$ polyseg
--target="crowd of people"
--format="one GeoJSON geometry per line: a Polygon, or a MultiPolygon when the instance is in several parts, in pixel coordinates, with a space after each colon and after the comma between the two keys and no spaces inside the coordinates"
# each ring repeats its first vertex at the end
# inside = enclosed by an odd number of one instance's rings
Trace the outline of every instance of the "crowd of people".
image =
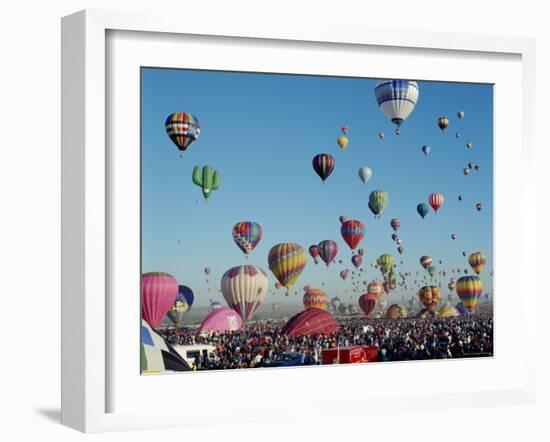
{"type": "Polygon", "coordinates": [[[489,356],[493,355],[493,318],[491,312],[481,312],[474,314],[448,318],[373,319],[362,316],[343,318],[338,319],[340,328],[337,333],[290,337],[279,333],[283,322],[270,320],[249,324],[241,331],[218,333],[207,335],[197,335],[194,328],[170,328],[158,331],[171,345],[187,345],[206,344],[215,346],[214,359],[205,352],[193,362],[193,370],[208,370],[265,367],[273,366],[283,354],[298,353],[302,355],[304,365],[321,364],[321,350],[355,345],[376,346],[379,351],[380,362],[489,356]]]}

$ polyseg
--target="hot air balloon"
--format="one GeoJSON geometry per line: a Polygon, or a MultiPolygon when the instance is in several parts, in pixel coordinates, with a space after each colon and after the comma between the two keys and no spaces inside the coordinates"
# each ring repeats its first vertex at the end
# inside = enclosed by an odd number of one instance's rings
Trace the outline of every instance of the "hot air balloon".
{"type": "Polygon", "coordinates": [[[268,285],[268,281],[266,273],[260,268],[252,265],[240,266],[234,267],[225,272],[221,280],[221,285],[222,293],[228,305],[240,315],[244,321],[251,320],[267,293],[268,285]]]}
{"type": "Polygon", "coordinates": [[[417,211],[422,218],[426,218],[425,217],[429,212],[429,207],[427,204],[423,203],[417,205],[417,211]]]}
{"type": "Polygon", "coordinates": [[[475,272],[475,273],[479,275],[483,270],[486,264],[486,255],[479,251],[474,253],[473,253],[469,256],[469,260],[468,260],[470,265],[475,272]]]}
{"type": "Polygon", "coordinates": [[[179,285],[178,292],[174,303],[167,313],[167,315],[172,322],[180,329],[183,325],[183,321],[184,317],[189,311],[194,301],[194,296],[193,291],[188,287],[183,285],[179,285]]]}
{"type": "Polygon", "coordinates": [[[452,233],[454,234],[451,234],[451,238],[452,240],[456,240],[456,234],[452,233]]]}
{"type": "Polygon", "coordinates": [[[442,194],[438,193],[433,193],[429,195],[428,201],[429,203],[436,213],[444,202],[444,198],[442,194]]]}
{"type": "Polygon", "coordinates": [[[353,255],[351,259],[351,260],[353,264],[356,268],[360,267],[362,263],[362,257],[359,255],[353,255]]]}
{"type": "Polygon", "coordinates": [[[364,256],[364,249],[360,248],[359,250],[358,248],[358,253],[360,256],[364,256]]]}
{"type": "Polygon", "coordinates": [[[313,167],[315,171],[322,180],[324,182],[330,176],[333,171],[335,167],[335,161],[334,157],[329,154],[318,154],[313,158],[312,163],[313,167]]]}
{"type": "Polygon", "coordinates": [[[437,317],[446,318],[451,317],[455,317],[460,316],[460,314],[456,308],[451,305],[449,301],[446,301],[444,305],[437,313],[437,317]]]}
{"type": "Polygon", "coordinates": [[[400,245],[397,249],[399,254],[401,255],[404,251],[404,247],[400,245]]]}
{"type": "Polygon", "coordinates": [[[276,281],[275,284],[275,288],[278,289],[282,288],[283,287],[281,283],[278,281],[276,281]]]}
{"type": "Polygon", "coordinates": [[[469,175],[470,171],[470,169],[468,168],[464,168],[463,170],[463,174],[465,175],[469,175]]]}
{"type": "Polygon", "coordinates": [[[462,201],[463,199],[461,195],[458,196],[458,201],[462,201]]]}
{"type": "Polygon", "coordinates": [[[477,203],[475,206],[477,210],[477,211],[481,211],[482,209],[482,205],[481,203],[477,203]]]}
{"type": "Polygon", "coordinates": [[[437,305],[441,299],[441,291],[439,287],[431,285],[433,286],[422,286],[418,292],[418,296],[421,303],[428,309],[434,311],[437,305]]]}
{"type": "Polygon", "coordinates": [[[337,142],[339,146],[342,150],[346,148],[349,142],[349,139],[344,134],[337,139],[337,142]]]}
{"type": "Polygon", "coordinates": [[[455,281],[451,281],[450,283],[449,281],[448,288],[451,292],[455,290],[456,286],[456,282],[455,281]]]}
{"type": "Polygon", "coordinates": [[[397,304],[392,304],[387,310],[386,314],[386,318],[389,319],[396,319],[405,318],[408,316],[408,312],[406,308],[404,306],[397,304]]]}
{"type": "Polygon", "coordinates": [[[288,322],[281,328],[281,334],[290,337],[295,337],[316,334],[324,334],[328,335],[337,332],[339,329],[338,323],[330,313],[324,310],[312,308],[303,311],[290,318],[288,322]]]}
{"type": "Polygon", "coordinates": [[[467,148],[470,149],[473,147],[473,143],[471,142],[467,142],[466,145],[467,148]]]}
{"type": "Polygon", "coordinates": [[[374,190],[369,196],[369,207],[374,215],[380,217],[384,209],[387,205],[388,201],[388,193],[382,190],[374,190]]]}
{"type": "Polygon", "coordinates": [[[172,372],[181,371],[191,371],[189,365],[171,345],[166,342],[163,337],[156,333],[146,321],[142,319],[140,331],[140,368],[142,374],[151,373],[158,373],[168,371],[172,372]]]}
{"type": "Polygon", "coordinates": [[[433,260],[432,259],[430,256],[422,256],[420,259],[420,263],[425,270],[427,270],[431,265],[433,260]]]}
{"type": "Polygon", "coordinates": [[[441,130],[443,132],[447,129],[449,125],[449,121],[447,117],[443,116],[439,118],[438,117],[437,124],[438,126],[441,130]]]}
{"type": "Polygon", "coordinates": [[[165,122],[165,128],[168,136],[181,152],[184,152],[193,142],[197,140],[200,134],[201,128],[199,120],[191,114],[184,112],[177,112],[168,116],[165,122]]]}
{"type": "Polygon", "coordinates": [[[221,333],[242,330],[243,326],[243,321],[238,313],[234,310],[230,308],[221,306],[221,303],[219,308],[214,309],[206,316],[198,330],[198,334],[205,333],[221,333]]]}
{"type": "Polygon", "coordinates": [[[212,301],[210,304],[210,311],[212,311],[223,308],[223,305],[218,301],[212,301]]]}
{"type": "Polygon", "coordinates": [[[457,303],[455,307],[460,314],[461,315],[467,315],[469,312],[467,308],[466,308],[462,302],[458,303],[457,303]]]}
{"type": "Polygon", "coordinates": [[[377,301],[379,300],[383,293],[384,292],[383,285],[380,281],[376,280],[373,280],[368,284],[367,289],[367,293],[377,301]]]}
{"type": "Polygon", "coordinates": [[[333,260],[336,256],[338,252],[338,246],[336,242],[331,240],[324,240],[319,243],[317,247],[318,247],[319,255],[328,267],[333,260]]]}
{"type": "Polygon", "coordinates": [[[268,255],[268,261],[270,269],[281,284],[288,289],[292,287],[299,277],[305,266],[307,261],[307,257],[305,251],[300,245],[292,243],[281,243],[272,247],[268,255]]]}
{"type": "Polygon", "coordinates": [[[203,270],[205,274],[205,275],[209,275],[211,271],[211,268],[209,267],[205,267],[203,270]]]}
{"type": "Polygon", "coordinates": [[[342,125],[341,130],[344,135],[346,135],[349,129],[348,126],[343,126],[342,125]]]}
{"type": "Polygon", "coordinates": [[[429,146],[425,145],[422,148],[422,152],[426,155],[424,156],[428,156],[431,150],[431,148],[429,146]]]}
{"type": "Polygon", "coordinates": [[[368,167],[364,166],[359,169],[358,174],[359,177],[363,182],[365,185],[370,180],[373,174],[372,170],[368,167]]]}
{"type": "Polygon", "coordinates": [[[262,228],[258,223],[249,221],[243,221],[234,225],[232,233],[234,241],[241,250],[247,255],[255,248],[260,241],[262,236],[262,228]]]}
{"type": "Polygon", "coordinates": [[[209,166],[205,166],[201,168],[199,165],[194,167],[192,177],[193,183],[201,188],[205,200],[207,200],[211,193],[216,190],[220,187],[220,179],[221,181],[220,173],[216,171],[209,166]]]}
{"type": "Polygon", "coordinates": [[[464,276],[458,279],[456,286],[456,291],[465,308],[470,312],[474,311],[479,298],[483,289],[483,284],[480,278],[476,274],[471,276],[464,276]]]}
{"type": "Polygon", "coordinates": [[[427,271],[431,278],[433,278],[437,273],[437,268],[435,266],[432,266],[428,267],[427,271]]]}
{"type": "Polygon", "coordinates": [[[353,251],[362,240],[364,236],[365,232],[365,227],[360,221],[356,220],[346,220],[341,226],[341,234],[344,240],[353,251]]]}
{"type": "Polygon", "coordinates": [[[340,271],[340,276],[344,282],[347,278],[349,274],[349,270],[347,269],[340,271]]]}
{"type": "Polygon", "coordinates": [[[390,224],[393,230],[396,231],[399,229],[401,224],[399,219],[395,218],[393,218],[392,220],[391,218],[390,224]]]}
{"type": "Polygon", "coordinates": [[[367,293],[361,295],[358,300],[359,306],[366,316],[369,316],[374,309],[374,308],[376,304],[376,300],[374,296],[367,293]]]}
{"type": "Polygon", "coordinates": [[[390,290],[394,290],[396,288],[397,284],[396,277],[395,273],[392,268],[389,272],[388,275],[388,281],[390,290]]]}
{"type": "MultiPolygon", "coordinates": [[[[462,254],[464,256],[468,255],[467,254],[466,251],[463,251],[462,254]]],[[[457,271],[460,271],[460,269],[457,269],[457,271]]]]}
{"type": "Polygon", "coordinates": [[[460,133],[458,132],[455,133],[455,138],[459,138],[460,137],[460,133]]]}
{"type": "Polygon", "coordinates": [[[347,221],[348,218],[347,217],[342,215],[342,216],[339,217],[340,222],[343,223],[346,221],[347,221]]]}
{"type": "Polygon", "coordinates": [[[328,306],[328,299],[327,294],[325,291],[318,289],[311,288],[303,295],[303,303],[305,309],[318,308],[316,309],[326,310],[328,306]]]}
{"type": "Polygon", "coordinates": [[[332,297],[330,301],[331,308],[332,306],[333,311],[338,311],[338,307],[340,306],[341,302],[340,298],[336,297],[332,297]]]}
{"type": "Polygon", "coordinates": [[[414,109],[419,97],[419,88],[417,82],[406,80],[386,80],[377,82],[375,89],[375,94],[378,105],[384,114],[389,118],[391,122],[397,126],[396,133],[398,136],[400,132],[400,126],[403,122],[411,113],[414,109]]]}
{"type": "Polygon", "coordinates": [[[317,259],[319,255],[319,253],[317,245],[311,245],[308,250],[310,255],[313,259],[316,265],[318,263],[317,259]]]}
{"type": "Polygon", "coordinates": [[[457,115],[460,120],[462,120],[463,119],[465,115],[463,111],[459,111],[458,113],[457,111],[457,115]]]}
{"type": "Polygon", "coordinates": [[[162,320],[174,303],[178,292],[178,285],[177,281],[172,275],[162,272],[150,272],[142,275],[141,284],[141,305],[142,317],[151,327],[156,328],[162,320]]]}
{"type": "Polygon", "coordinates": [[[383,274],[387,273],[392,269],[394,262],[394,258],[392,255],[388,254],[383,254],[377,259],[377,263],[380,267],[383,274]]]}
{"type": "Polygon", "coordinates": [[[379,132],[378,135],[379,139],[383,139],[385,135],[384,136],[384,132],[379,132]]]}

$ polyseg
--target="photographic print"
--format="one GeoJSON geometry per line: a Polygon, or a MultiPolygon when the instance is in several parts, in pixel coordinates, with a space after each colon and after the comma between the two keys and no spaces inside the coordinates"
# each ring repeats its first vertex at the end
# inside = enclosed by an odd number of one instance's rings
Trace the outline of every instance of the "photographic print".
{"type": "Polygon", "coordinates": [[[487,357],[493,357],[493,85],[455,82],[173,69],[144,67],[141,72],[141,373],[146,374],[165,372],[273,368],[487,357]]]}

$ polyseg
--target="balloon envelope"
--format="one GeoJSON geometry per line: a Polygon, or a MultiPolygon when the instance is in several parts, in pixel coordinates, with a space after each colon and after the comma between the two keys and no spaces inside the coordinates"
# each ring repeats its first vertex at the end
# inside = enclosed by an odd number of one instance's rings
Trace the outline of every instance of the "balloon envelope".
{"type": "Polygon", "coordinates": [[[396,133],[399,134],[399,128],[402,123],[413,111],[419,97],[419,88],[417,82],[406,80],[395,80],[385,80],[377,82],[375,89],[375,96],[378,104],[381,110],[391,122],[397,126],[396,133]]]}
{"type": "Polygon", "coordinates": [[[337,321],[328,311],[312,308],[311,309],[305,310],[292,317],[281,329],[281,334],[291,337],[301,336],[315,334],[330,334],[338,331],[339,327],[337,321]]]}
{"type": "Polygon", "coordinates": [[[178,284],[176,279],[170,274],[162,272],[150,272],[142,275],[141,285],[142,291],[141,302],[142,318],[154,328],[158,326],[164,317],[175,302],[178,291],[178,284]]]}
{"type": "Polygon", "coordinates": [[[241,330],[243,326],[243,321],[239,313],[232,309],[227,307],[220,307],[210,312],[203,321],[198,329],[198,333],[212,332],[216,332],[220,333],[224,332],[241,330]]]}
{"type": "Polygon", "coordinates": [[[221,282],[222,293],[226,301],[231,308],[241,315],[243,320],[250,320],[254,315],[267,294],[268,282],[266,273],[261,268],[250,265],[244,265],[231,268],[223,275],[221,282]]]}

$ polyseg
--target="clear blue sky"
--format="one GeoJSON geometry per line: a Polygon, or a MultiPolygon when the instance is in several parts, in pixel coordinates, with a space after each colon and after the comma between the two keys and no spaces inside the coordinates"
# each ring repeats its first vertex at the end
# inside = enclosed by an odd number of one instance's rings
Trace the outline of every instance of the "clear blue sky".
{"type": "MultiPolygon", "coordinates": [[[[258,265],[268,272],[271,290],[276,280],[267,267],[267,251],[278,242],[295,242],[306,248],[327,238],[339,242],[338,261],[327,269],[323,262],[316,266],[311,259],[291,292],[290,301],[300,301],[304,284],[320,287],[323,281],[330,297],[337,295],[351,301],[351,281],[342,282],[338,274],[344,267],[352,270],[351,251],[340,235],[339,215],[364,222],[367,234],[359,247],[365,248],[363,279],[381,277],[369,264],[384,252],[396,256],[397,271],[424,274],[418,257],[430,254],[439,270],[470,267],[462,253],[482,250],[489,260],[482,277],[486,291],[492,292],[491,270],[493,255],[492,227],[493,157],[493,90],[491,85],[419,82],[420,98],[414,111],[402,126],[400,135],[378,107],[374,95],[375,79],[279,75],[143,68],[142,73],[142,271],[167,271],[195,291],[197,305],[206,305],[209,299],[224,300],[218,290],[221,277],[228,268],[247,263],[258,265]],[[198,117],[203,127],[200,137],[186,152],[183,158],[164,130],[165,117],[176,111],[190,112],[198,117]],[[230,235],[236,221],[253,220],[263,226],[263,238],[247,260],[230,235]],[[200,189],[191,182],[193,166],[207,164],[221,172],[221,186],[205,203],[200,189]],[[317,153],[331,153],[336,159],[336,168],[324,186],[310,164],[317,153]],[[389,193],[389,202],[380,220],[374,218],[367,205],[370,191],[381,188],[389,193]],[[439,213],[430,212],[423,221],[415,210],[418,203],[426,201],[431,192],[441,192],[446,200],[439,213]],[[394,216],[402,220],[398,234],[406,250],[399,256],[389,222],[394,216]],[[342,125],[348,125],[349,146],[342,152],[336,143],[342,125]],[[366,187],[359,179],[358,168],[368,166],[375,172],[366,187]],[[443,135],[435,122],[443,114],[450,119],[449,129],[443,135]],[[463,170],[469,161],[480,165],[480,170],[464,177],[463,170]],[[207,285],[202,270],[206,265],[213,268],[207,285]],[[427,159],[420,148],[427,143],[432,149],[427,159]],[[459,110],[466,112],[463,121],[456,117],[459,110]],[[484,204],[480,213],[474,207],[477,202],[484,204]],[[378,140],[378,131],[384,131],[385,139],[378,140]],[[464,146],[467,141],[474,143],[470,151],[464,146]]],[[[416,291],[411,279],[407,293],[394,293],[389,301],[412,296],[416,291]]],[[[282,289],[264,302],[286,302],[282,289]]],[[[445,289],[451,275],[448,271],[447,278],[440,278],[445,289]]]]}

